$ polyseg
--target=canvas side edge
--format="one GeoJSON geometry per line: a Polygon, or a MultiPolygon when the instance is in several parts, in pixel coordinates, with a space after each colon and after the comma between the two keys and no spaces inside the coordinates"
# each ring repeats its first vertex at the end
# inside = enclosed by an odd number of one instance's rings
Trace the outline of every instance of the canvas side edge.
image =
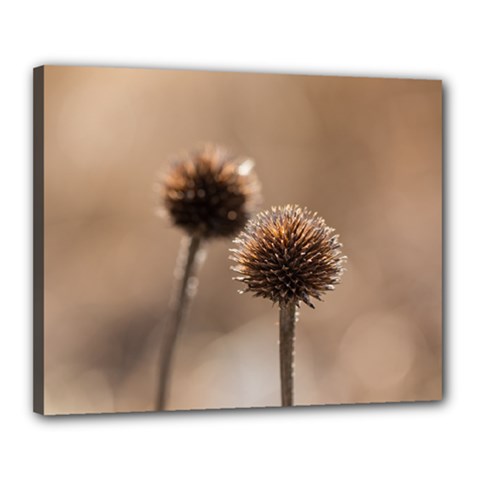
{"type": "Polygon", "coordinates": [[[45,67],[38,67],[33,70],[33,190],[33,411],[44,415],[44,114],[45,86],[45,67]]]}

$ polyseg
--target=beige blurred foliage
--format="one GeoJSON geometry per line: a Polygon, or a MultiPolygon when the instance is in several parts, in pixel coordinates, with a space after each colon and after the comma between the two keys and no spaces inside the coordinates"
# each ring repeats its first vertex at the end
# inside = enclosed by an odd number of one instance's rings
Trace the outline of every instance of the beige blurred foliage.
{"type": "MultiPolygon", "coordinates": [[[[253,158],[263,187],[264,207],[296,203],[319,212],[340,235],[349,263],[341,285],[313,310],[302,305],[297,331],[296,368],[296,405],[425,400],[441,399],[442,392],[442,176],[441,164],[442,136],[441,83],[436,81],[103,68],[49,67],[45,70],[45,408],[47,413],[142,411],[154,409],[160,329],[167,311],[181,233],[155,214],[158,202],[153,185],[173,154],[205,141],[214,141],[253,158]]],[[[278,353],[277,310],[266,301],[238,295],[228,260],[229,241],[210,243],[208,257],[201,272],[199,290],[181,334],[175,358],[169,409],[190,409],[276,406],[280,404],[278,353]]]]}

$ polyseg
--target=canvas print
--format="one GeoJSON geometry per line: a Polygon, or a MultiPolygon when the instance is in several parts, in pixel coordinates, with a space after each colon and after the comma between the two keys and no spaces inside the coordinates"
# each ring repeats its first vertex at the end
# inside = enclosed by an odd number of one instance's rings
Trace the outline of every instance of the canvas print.
{"type": "Polygon", "coordinates": [[[200,410],[430,401],[442,399],[442,82],[436,80],[156,69],[46,66],[34,69],[34,411],[49,415],[200,410]]]}

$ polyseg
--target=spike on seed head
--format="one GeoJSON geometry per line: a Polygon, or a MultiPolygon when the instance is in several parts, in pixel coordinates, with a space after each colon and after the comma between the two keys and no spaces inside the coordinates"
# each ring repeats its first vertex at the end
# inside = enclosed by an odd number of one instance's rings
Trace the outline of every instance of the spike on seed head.
{"type": "Polygon", "coordinates": [[[162,195],[166,211],[175,225],[185,230],[190,234],[198,234],[205,238],[234,236],[244,226],[259,204],[259,184],[255,174],[251,171],[253,162],[234,157],[224,149],[214,144],[207,144],[201,148],[178,157],[164,179],[162,195]]]}
{"type": "Polygon", "coordinates": [[[296,206],[288,205],[284,207],[274,207],[259,214],[247,224],[245,228],[234,241],[237,246],[230,257],[236,264],[232,269],[241,275],[233,278],[247,285],[244,291],[250,291],[256,296],[263,297],[284,305],[292,301],[297,305],[301,301],[313,308],[311,297],[322,300],[322,296],[326,291],[333,290],[335,285],[339,283],[343,270],[342,263],[347,258],[341,255],[341,245],[338,241],[338,235],[333,234],[334,230],[326,225],[324,219],[306,209],[296,206]]]}

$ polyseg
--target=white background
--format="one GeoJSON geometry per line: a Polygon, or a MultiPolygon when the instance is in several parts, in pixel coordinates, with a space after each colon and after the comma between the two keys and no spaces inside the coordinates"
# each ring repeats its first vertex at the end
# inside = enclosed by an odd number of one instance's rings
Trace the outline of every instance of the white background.
{"type": "Polygon", "coordinates": [[[0,433],[0,477],[4,479],[191,478],[479,478],[479,372],[480,317],[479,312],[479,139],[480,135],[479,20],[474,1],[362,1],[198,1],[84,1],[78,3],[59,1],[3,2],[0,11],[1,82],[0,87],[1,234],[0,433]],[[439,404],[313,408],[288,412],[271,411],[130,415],[46,419],[31,413],[32,221],[32,67],[45,63],[60,64],[202,68],[437,78],[445,80],[445,350],[446,398],[439,404]]]}

